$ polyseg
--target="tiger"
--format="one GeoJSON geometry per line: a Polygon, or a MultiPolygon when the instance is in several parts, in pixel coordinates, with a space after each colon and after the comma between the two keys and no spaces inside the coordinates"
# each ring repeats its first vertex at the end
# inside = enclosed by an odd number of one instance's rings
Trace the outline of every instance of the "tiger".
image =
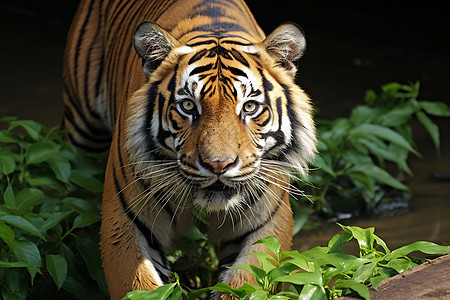
{"type": "MultiPolygon", "coordinates": [[[[177,241],[185,237],[196,221],[195,212],[201,210],[209,216],[208,238],[220,244],[219,255],[221,270],[218,280],[236,289],[246,283],[255,283],[253,276],[248,270],[225,268],[243,264],[258,264],[255,256],[248,254],[269,251],[255,240],[272,235],[281,243],[281,250],[289,250],[292,244],[293,220],[289,195],[298,192],[289,184],[292,176],[306,175],[316,152],[316,136],[310,97],[296,82],[297,62],[303,56],[306,46],[304,33],[298,25],[289,22],[282,24],[266,36],[243,0],[153,0],[149,1],[81,0],[69,31],[64,55],[63,88],[64,111],[63,126],[68,132],[68,139],[77,147],[90,151],[110,150],[105,175],[101,214],[100,245],[102,264],[111,299],[119,299],[132,290],[154,290],[174,279],[165,252],[177,241]]],[[[213,298],[229,299],[230,295],[216,293],[213,298]]]]}

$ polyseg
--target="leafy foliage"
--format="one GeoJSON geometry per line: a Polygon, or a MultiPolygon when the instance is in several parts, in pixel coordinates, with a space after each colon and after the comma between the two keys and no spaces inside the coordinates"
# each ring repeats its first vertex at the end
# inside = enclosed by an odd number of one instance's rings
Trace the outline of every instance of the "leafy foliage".
{"type": "Polygon", "coordinates": [[[181,299],[181,294],[190,299],[197,299],[208,292],[213,291],[230,294],[239,299],[335,299],[344,295],[356,294],[361,298],[370,299],[369,286],[376,288],[382,280],[410,269],[421,263],[421,259],[408,256],[412,251],[420,251],[427,254],[438,254],[450,252],[450,246],[440,246],[430,242],[418,242],[390,251],[386,244],[381,238],[374,234],[374,228],[363,229],[358,227],[338,225],[343,229],[344,233],[335,235],[329,242],[327,247],[316,247],[301,253],[297,251],[280,251],[280,244],[272,235],[255,242],[264,244],[272,255],[265,253],[253,253],[259,261],[259,266],[245,265],[234,266],[230,268],[247,270],[253,274],[257,285],[245,283],[242,287],[235,289],[224,283],[219,283],[211,287],[188,291],[183,289],[175,273],[176,282],[163,286],[152,292],[140,291],[129,292],[124,299],[181,299]],[[359,247],[359,257],[340,252],[343,245],[354,239],[359,247]]]}
{"type": "Polygon", "coordinates": [[[381,94],[377,95],[373,90],[367,91],[365,98],[365,105],[359,105],[352,110],[349,118],[339,118],[331,121],[319,120],[317,129],[319,138],[318,147],[319,153],[313,165],[308,184],[304,184],[300,187],[314,204],[314,211],[322,212],[328,217],[335,217],[338,213],[371,212],[382,202],[404,201],[410,197],[410,189],[401,182],[405,175],[411,176],[412,172],[408,165],[407,160],[410,153],[420,156],[414,143],[411,121],[415,118],[422,124],[429,134],[438,154],[440,141],[439,129],[429,116],[450,117],[450,109],[445,103],[417,100],[419,89],[419,83],[413,83],[406,85],[395,83],[389,83],[381,87],[381,94]]]}
{"type": "Polygon", "coordinates": [[[100,216],[97,201],[102,190],[102,177],[104,172],[105,156],[80,153],[62,139],[62,132],[54,129],[48,131],[43,125],[32,121],[0,116],[0,121],[4,129],[0,131],[0,221],[0,285],[3,299],[48,298],[59,298],[63,295],[81,299],[96,299],[107,298],[108,294],[102,271],[98,245],[98,235],[100,216]],[[80,188],[74,189],[75,184],[80,188]]]}

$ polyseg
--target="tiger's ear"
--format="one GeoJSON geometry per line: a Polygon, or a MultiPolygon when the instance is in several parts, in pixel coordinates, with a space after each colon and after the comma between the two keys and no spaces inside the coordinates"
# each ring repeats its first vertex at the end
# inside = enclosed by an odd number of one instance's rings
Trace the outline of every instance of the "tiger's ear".
{"type": "Polygon", "coordinates": [[[155,23],[150,21],[142,21],[137,27],[134,34],[134,46],[137,53],[143,60],[143,68],[147,78],[150,76],[151,72],[155,70],[173,48],[177,47],[180,43],[167,31],[155,23]]]}
{"type": "Polygon", "coordinates": [[[262,43],[268,53],[276,59],[277,63],[286,69],[291,76],[295,76],[297,69],[295,62],[303,56],[306,46],[306,42],[303,31],[301,29],[298,25],[291,23],[287,23],[282,25],[281,25],[272,32],[262,43]]]}

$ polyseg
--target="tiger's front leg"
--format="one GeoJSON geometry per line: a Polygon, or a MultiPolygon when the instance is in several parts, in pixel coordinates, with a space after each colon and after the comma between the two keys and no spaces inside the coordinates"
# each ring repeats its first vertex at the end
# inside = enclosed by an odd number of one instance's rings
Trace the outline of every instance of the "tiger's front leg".
{"type": "MultiPolygon", "coordinates": [[[[247,214],[253,214],[251,220],[249,215],[248,219],[241,214],[240,219],[235,215],[233,221],[229,220],[228,224],[224,224],[222,228],[215,233],[222,235],[223,241],[221,245],[220,260],[222,271],[218,280],[228,284],[233,288],[238,288],[243,287],[244,283],[257,284],[253,275],[250,271],[239,269],[228,269],[227,266],[235,266],[243,264],[248,264],[260,267],[256,256],[247,254],[262,252],[272,254],[263,244],[252,245],[257,241],[262,238],[269,236],[274,236],[281,244],[281,251],[285,251],[291,249],[293,230],[293,217],[290,209],[289,194],[281,188],[269,186],[270,191],[269,195],[265,195],[252,207],[243,212],[247,214]],[[235,231],[239,228],[238,232],[233,233],[229,230],[227,231],[226,226],[235,226],[235,231]],[[278,196],[274,196],[275,192],[278,196]]],[[[232,299],[231,295],[216,293],[214,295],[215,299],[232,299]]]]}
{"type": "Polygon", "coordinates": [[[145,214],[143,208],[132,204],[143,191],[137,184],[130,184],[126,182],[127,173],[124,167],[118,168],[120,153],[111,152],[106,172],[105,187],[103,196],[102,209],[101,239],[100,244],[103,268],[111,299],[120,299],[130,292],[136,290],[154,290],[160,286],[171,282],[170,270],[164,252],[166,246],[170,241],[170,229],[166,226],[167,218],[162,211],[160,215],[161,219],[158,223],[153,224],[145,214]]]}

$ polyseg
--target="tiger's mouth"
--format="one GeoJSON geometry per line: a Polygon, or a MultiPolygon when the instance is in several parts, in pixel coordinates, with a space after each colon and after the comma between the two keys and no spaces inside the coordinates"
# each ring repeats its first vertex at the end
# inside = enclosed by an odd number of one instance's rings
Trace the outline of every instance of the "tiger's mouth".
{"type": "Polygon", "coordinates": [[[241,195],[238,188],[235,186],[230,186],[217,179],[215,182],[207,186],[197,186],[197,188],[192,191],[194,205],[195,204],[205,209],[209,212],[216,211],[221,211],[230,209],[239,205],[244,200],[241,195]]]}
{"type": "Polygon", "coordinates": [[[229,186],[224,184],[222,181],[218,180],[212,184],[208,186],[203,188],[205,190],[215,192],[227,192],[233,189],[233,188],[229,186]]]}

